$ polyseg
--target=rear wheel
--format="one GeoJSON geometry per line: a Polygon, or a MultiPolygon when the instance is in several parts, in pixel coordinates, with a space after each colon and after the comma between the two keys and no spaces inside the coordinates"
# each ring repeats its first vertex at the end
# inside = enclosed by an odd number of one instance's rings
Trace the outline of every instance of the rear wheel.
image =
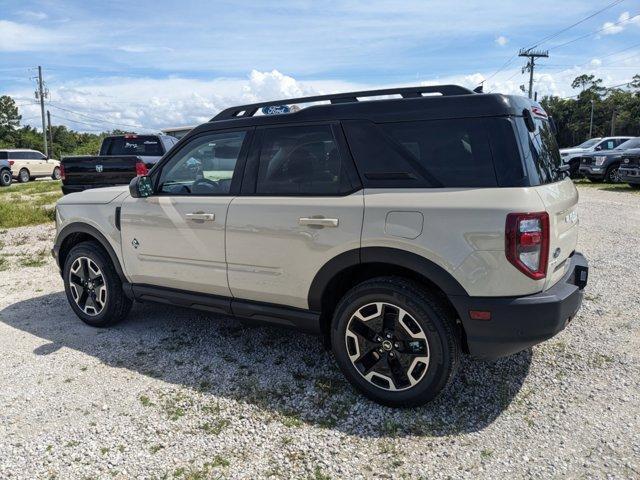
{"type": "Polygon", "coordinates": [[[122,289],[122,282],[117,273],[110,258],[99,244],[90,241],[81,243],[72,248],[66,258],[63,270],[63,277],[67,298],[76,315],[84,322],[94,327],[105,327],[118,323],[127,315],[131,308],[132,302],[124,293],[122,289]]]}
{"type": "Polygon", "coordinates": [[[640,184],[634,183],[630,183],[628,184],[631,188],[636,189],[640,189],[640,184]]]}
{"type": "Polygon", "coordinates": [[[605,176],[605,181],[608,183],[621,183],[621,179],[619,171],[619,165],[611,165],[607,170],[605,176]]]}
{"type": "Polygon", "coordinates": [[[332,347],[339,367],[350,382],[366,396],[379,403],[391,406],[404,407],[420,405],[431,401],[447,386],[454,376],[459,361],[460,349],[453,320],[437,299],[418,284],[396,277],[382,277],[367,281],[355,287],[344,296],[335,311],[331,333],[332,347]]]}
{"type": "Polygon", "coordinates": [[[0,173],[0,186],[9,186],[12,182],[12,174],[10,170],[8,169],[3,169],[0,173]]]}
{"type": "Polygon", "coordinates": [[[60,180],[61,178],[61,174],[60,169],[59,167],[55,167],[52,174],[52,179],[56,180],[60,180]]]}
{"type": "Polygon", "coordinates": [[[30,174],[28,170],[24,168],[19,171],[18,178],[19,183],[24,183],[29,182],[30,178],[30,174]]]}

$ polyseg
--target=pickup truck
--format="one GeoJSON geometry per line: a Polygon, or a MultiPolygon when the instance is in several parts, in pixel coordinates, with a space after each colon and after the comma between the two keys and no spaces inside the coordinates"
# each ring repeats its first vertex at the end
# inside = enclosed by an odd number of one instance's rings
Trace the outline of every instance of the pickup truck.
{"type": "Polygon", "coordinates": [[[71,156],[62,158],[61,165],[62,190],[64,194],[82,191],[87,189],[129,184],[132,178],[138,175],[146,175],[148,171],[179,139],[165,135],[146,135],[126,134],[104,137],[98,156],[71,156]]]}

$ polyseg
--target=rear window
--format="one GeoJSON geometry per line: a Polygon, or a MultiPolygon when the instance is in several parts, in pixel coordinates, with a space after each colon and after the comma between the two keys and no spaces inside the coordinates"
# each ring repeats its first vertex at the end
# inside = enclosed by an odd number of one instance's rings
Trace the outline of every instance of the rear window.
{"type": "Polygon", "coordinates": [[[361,175],[366,186],[373,187],[405,187],[420,188],[473,187],[497,187],[497,182],[489,142],[482,119],[453,119],[441,120],[374,124],[370,122],[352,121],[344,123],[346,133],[361,175]]]}
{"type": "Polygon", "coordinates": [[[130,138],[118,137],[110,139],[106,139],[105,141],[110,143],[105,153],[107,155],[126,155],[149,156],[163,156],[163,150],[159,139],[154,136],[138,136],[134,138],[130,138]]]}
{"type": "Polygon", "coordinates": [[[9,156],[8,152],[0,152],[0,160],[5,160],[9,158],[9,156]]]}
{"type": "Polygon", "coordinates": [[[548,121],[533,115],[536,128],[535,132],[530,132],[527,128],[524,120],[521,116],[516,118],[516,123],[519,134],[523,154],[523,158],[531,186],[553,183],[563,179],[564,175],[559,169],[562,163],[561,158],[555,136],[548,121]]]}

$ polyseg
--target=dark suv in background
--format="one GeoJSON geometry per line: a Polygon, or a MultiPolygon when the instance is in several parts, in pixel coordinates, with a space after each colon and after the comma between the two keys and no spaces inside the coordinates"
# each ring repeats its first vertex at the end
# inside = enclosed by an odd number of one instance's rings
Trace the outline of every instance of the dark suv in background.
{"type": "Polygon", "coordinates": [[[593,182],[604,181],[610,183],[619,183],[623,181],[620,175],[619,171],[623,158],[627,154],[640,154],[640,137],[634,137],[622,143],[612,150],[606,151],[596,152],[592,154],[582,156],[580,160],[579,172],[593,182]]]}

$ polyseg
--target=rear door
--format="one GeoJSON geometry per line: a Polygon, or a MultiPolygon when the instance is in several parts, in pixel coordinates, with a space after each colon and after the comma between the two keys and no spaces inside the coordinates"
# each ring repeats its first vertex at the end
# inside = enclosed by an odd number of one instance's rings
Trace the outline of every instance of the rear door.
{"type": "Polygon", "coordinates": [[[225,228],[228,206],[239,187],[241,180],[240,172],[252,131],[245,129],[205,133],[194,137],[179,150],[172,154],[154,175],[155,194],[146,198],[129,198],[123,203],[121,215],[122,244],[125,269],[133,284],[142,284],[229,297],[230,292],[227,280],[225,249],[225,228]]]}
{"type": "Polygon", "coordinates": [[[256,130],[256,141],[248,161],[241,194],[230,203],[227,221],[227,255],[229,284],[233,297],[308,309],[308,291],[315,275],[325,263],[345,251],[359,249],[364,208],[363,194],[339,124],[328,124],[265,127],[256,130]]]}

